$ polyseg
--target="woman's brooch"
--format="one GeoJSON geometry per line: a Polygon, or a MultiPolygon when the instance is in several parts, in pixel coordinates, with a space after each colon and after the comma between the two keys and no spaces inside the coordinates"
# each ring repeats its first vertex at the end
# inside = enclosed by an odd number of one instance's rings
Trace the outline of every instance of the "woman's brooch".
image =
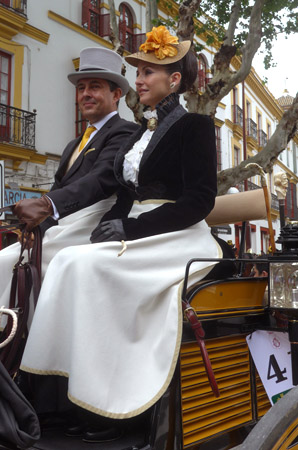
{"type": "Polygon", "coordinates": [[[147,129],[151,130],[149,131],[154,131],[157,127],[158,123],[158,119],[154,117],[153,117],[149,119],[148,120],[147,125],[147,129]]]}

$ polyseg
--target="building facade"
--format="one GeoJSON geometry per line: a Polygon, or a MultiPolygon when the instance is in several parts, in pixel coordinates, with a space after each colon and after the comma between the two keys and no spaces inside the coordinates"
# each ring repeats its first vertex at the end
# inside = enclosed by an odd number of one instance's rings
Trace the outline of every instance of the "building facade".
{"type": "MultiPolygon", "coordinates": [[[[76,90],[67,78],[68,74],[78,68],[80,51],[85,47],[98,46],[113,49],[110,40],[110,12],[108,3],[98,0],[0,0],[0,160],[4,160],[5,203],[10,204],[18,199],[39,196],[50,189],[65,144],[81,133],[86,125],[80,116],[76,102],[76,90]]],[[[233,166],[259,152],[273,133],[289,101],[276,100],[263,84],[253,68],[248,78],[225,97],[218,107],[215,120],[217,145],[218,171],[233,166]]],[[[145,39],[146,23],[146,2],[140,0],[116,1],[115,5],[119,29],[119,38],[127,53],[134,52],[145,39]]],[[[286,172],[289,182],[285,214],[292,219],[297,218],[296,187],[298,180],[297,148],[298,142],[297,136],[289,144],[276,163],[273,174],[266,176],[272,199],[272,217],[276,235],[279,235],[279,218],[278,203],[274,189],[274,173],[281,171],[286,172]]],[[[268,250],[268,225],[266,220],[248,224],[249,232],[246,247],[257,253],[268,250]]],[[[198,55],[198,70],[199,90],[203,92],[212,76],[211,71],[214,56],[217,50],[216,46],[207,48],[198,55]]],[[[242,223],[221,227],[214,231],[227,240],[231,240],[238,246],[242,223]]],[[[166,19],[177,11],[177,5],[172,1],[172,10],[167,8],[167,2],[161,0],[158,4],[160,16],[166,19]]],[[[119,108],[120,116],[133,121],[133,115],[125,103],[125,99],[121,99],[119,108]]],[[[260,184],[259,177],[253,177],[245,185],[235,186],[238,190],[258,188],[260,184]]],[[[135,78],[135,68],[127,66],[126,75],[133,88],[135,78]]],[[[202,38],[195,37],[198,43],[203,43],[202,38]]],[[[237,59],[233,63],[237,69],[237,59]]],[[[12,217],[6,215],[7,221],[12,217]]]]}

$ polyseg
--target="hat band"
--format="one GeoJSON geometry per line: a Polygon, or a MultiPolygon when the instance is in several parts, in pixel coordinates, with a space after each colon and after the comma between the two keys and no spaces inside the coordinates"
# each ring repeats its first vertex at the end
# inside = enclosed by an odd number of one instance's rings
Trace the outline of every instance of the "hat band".
{"type": "Polygon", "coordinates": [[[88,71],[106,71],[106,69],[96,68],[87,68],[85,69],[79,69],[79,72],[88,71]]]}

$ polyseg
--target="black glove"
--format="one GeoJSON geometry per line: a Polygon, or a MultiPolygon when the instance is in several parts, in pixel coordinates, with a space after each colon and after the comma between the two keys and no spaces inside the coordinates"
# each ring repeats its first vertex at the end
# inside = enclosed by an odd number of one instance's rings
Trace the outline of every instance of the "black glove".
{"type": "Polygon", "coordinates": [[[125,240],[126,236],[124,230],[122,220],[118,219],[114,219],[116,220],[106,221],[101,223],[92,231],[90,239],[92,243],[95,243],[111,241],[118,241],[125,240]]]}

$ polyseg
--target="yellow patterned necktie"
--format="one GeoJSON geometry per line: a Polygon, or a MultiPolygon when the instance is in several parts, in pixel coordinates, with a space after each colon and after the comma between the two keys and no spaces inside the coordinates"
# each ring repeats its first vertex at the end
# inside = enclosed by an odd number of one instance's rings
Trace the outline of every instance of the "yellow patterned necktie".
{"type": "Polygon", "coordinates": [[[79,148],[79,152],[81,152],[85,146],[89,138],[92,133],[92,132],[96,130],[96,127],[90,126],[88,126],[84,133],[82,140],[81,140],[79,148]]]}

